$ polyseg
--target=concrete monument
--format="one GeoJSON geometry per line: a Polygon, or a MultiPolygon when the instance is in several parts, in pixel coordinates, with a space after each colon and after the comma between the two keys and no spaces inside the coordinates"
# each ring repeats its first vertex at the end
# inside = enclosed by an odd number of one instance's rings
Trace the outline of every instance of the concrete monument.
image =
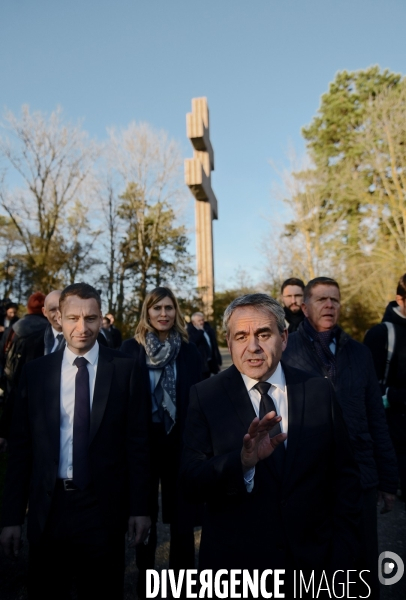
{"type": "Polygon", "coordinates": [[[198,286],[201,290],[206,318],[210,318],[213,310],[214,292],[213,228],[212,221],[218,218],[217,201],[211,186],[211,173],[214,169],[214,155],[209,133],[209,114],[207,98],[192,98],[192,112],[187,114],[187,135],[194,147],[193,158],[185,160],[185,180],[196,200],[195,206],[196,224],[197,263],[198,277],[198,286]]]}

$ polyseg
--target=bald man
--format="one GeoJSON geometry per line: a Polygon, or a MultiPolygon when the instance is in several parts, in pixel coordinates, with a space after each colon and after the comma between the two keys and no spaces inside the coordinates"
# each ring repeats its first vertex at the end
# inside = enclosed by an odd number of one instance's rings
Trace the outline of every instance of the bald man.
{"type": "Polygon", "coordinates": [[[63,347],[65,343],[61,327],[57,319],[59,308],[59,301],[61,293],[61,290],[54,290],[47,295],[44,302],[44,308],[43,306],[42,311],[49,323],[44,334],[44,349],[43,354],[47,355],[63,347]]]}

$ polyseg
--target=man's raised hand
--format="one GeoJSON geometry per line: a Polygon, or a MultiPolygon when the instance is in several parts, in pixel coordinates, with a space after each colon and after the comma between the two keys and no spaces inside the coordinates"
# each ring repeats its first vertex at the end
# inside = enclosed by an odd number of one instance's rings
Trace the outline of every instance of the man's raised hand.
{"type": "Polygon", "coordinates": [[[0,538],[0,544],[6,556],[12,558],[17,558],[18,556],[21,545],[21,526],[8,526],[4,527],[1,533],[0,538]]]}
{"type": "Polygon", "coordinates": [[[241,459],[244,471],[251,469],[260,461],[270,456],[277,446],[288,438],[286,433],[280,433],[270,439],[269,432],[277,423],[281,421],[281,417],[276,415],[274,410],[264,416],[261,420],[256,417],[251,423],[247,433],[243,439],[243,446],[241,452],[241,459]]]}

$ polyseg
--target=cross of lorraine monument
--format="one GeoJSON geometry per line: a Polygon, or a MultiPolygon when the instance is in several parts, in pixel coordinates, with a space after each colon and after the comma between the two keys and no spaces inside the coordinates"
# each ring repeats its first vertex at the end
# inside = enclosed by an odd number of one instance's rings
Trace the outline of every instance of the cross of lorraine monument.
{"type": "Polygon", "coordinates": [[[185,160],[185,180],[196,200],[195,206],[198,286],[202,292],[203,310],[206,318],[210,318],[213,312],[214,290],[213,228],[212,223],[213,219],[218,219],[217,201],[211,186],[211,173],[214,169],[214,155],[209,133],[209,111],[206,97],[192,99],[192,112],[187,114],[186,120],[187,128],[187,135],[194,147],[193,158],[185,160]]]}

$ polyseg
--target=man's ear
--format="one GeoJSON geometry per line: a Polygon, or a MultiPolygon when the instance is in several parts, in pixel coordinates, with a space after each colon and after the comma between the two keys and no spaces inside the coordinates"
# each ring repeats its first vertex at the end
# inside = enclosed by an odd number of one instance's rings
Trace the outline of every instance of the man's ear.
{"type": "Polygon", "coordinates": [[[45,316],[46,316],[45,311],[45,307],[43,306],[41,310],[42,310],[42,314],[45,316]]]}
{"type": "Polygon", "coordinates": [[[57,311],[56,319],[59,325],[62,327],[62,321],[61,312],[59,308],[57,311]]]}
{"type": "Polygon", "coordinates": [[[402,296],[398,295],[396,295],[396,301],[399,307],[403,308],[405,304],[405,300],[402,296]]]}
{"type": "Polygon", "coordinates": [[[306,304],[304,303],[306,302],[302,302],[301,307],[303,314],[307,317],[308,317],[307,308],[306,304]]]}
{"type": "Polygon", "coordinates": [[[288,340],[288,331],[287,327],[281,335],[283,348],[284,351],[286,349],[288,340]]]}

